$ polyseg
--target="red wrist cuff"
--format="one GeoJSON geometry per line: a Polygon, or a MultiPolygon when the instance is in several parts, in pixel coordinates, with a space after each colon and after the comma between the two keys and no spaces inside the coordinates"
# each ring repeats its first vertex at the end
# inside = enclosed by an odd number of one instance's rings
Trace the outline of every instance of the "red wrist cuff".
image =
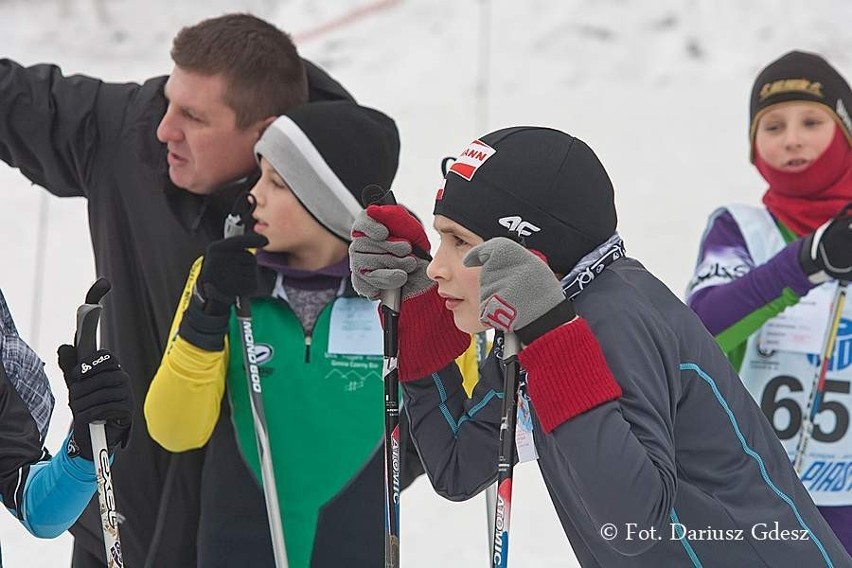
{"type": "Polygon", "coordinates": [[[403,382],[418,379],[429,375],[443,368],[463,353],[470,345],[471,337],[457,328],[454,323],[452,313],[444,307],[444,302],[437,293],[437,286],[433,286],[423,294],[409,298],[402,303],[399,324],[399,353],[398,360],[399,380],[403,382]]]}
{"type": "Polygon", "coordinates": [[[621,388],[612,376],[598,342],[585,320],[578,318],[572,322],[563,325],[545,334],[521,351],[519,358],[527,373],[527,388],[544,431],[548,433],[564,422],[588,410],[621,396],[621,388]]]}

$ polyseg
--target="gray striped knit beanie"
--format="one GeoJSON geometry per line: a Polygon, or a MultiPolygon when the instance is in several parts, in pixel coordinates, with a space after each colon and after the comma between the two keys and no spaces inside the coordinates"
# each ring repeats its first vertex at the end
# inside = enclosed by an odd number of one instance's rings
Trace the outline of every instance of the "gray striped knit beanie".
{"type": "Polygon", "coordinates": [[[347,101],[310,102],[289,111],[270,125],[255,146],[256,156],[265,158],[281,176],[305,208],[330,232],[348,242],[354,217],[361,208],[360,197],[364,187],[373,183],[389,190],[397,170],[400,144],[397,128],[393,120],[381,112],[347,101]]]}

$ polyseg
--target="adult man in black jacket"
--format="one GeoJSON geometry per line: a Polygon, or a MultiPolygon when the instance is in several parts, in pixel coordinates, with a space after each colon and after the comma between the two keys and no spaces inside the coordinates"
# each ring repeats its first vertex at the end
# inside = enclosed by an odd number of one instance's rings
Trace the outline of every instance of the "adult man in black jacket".
{"type": "MultiPolygon", "coordinates": [[[[171,75],[136,83],[114,84],[83,76],[64,77],[56,66],[41,65],[25,68],[10,60],[0,60],[0,159],[21,171],[28,179],[60,197],[86,196],[97,273],[113,282],[113,291],[105,300],[101,343],[118,355],[132,379],[139,427],[134,429],[127,449],[113,467],[125,562],[130,566],[196,566],[196,542],[203,547],[204,520],[199,528],[199,493],[226,490],[222,498],[263,500],[259,492],[243,488],[222,487],[224,481],[201,478],[201,464],[216,452],[216,447],[178,455],[166,452],[148,437],[141,410],[150,379],[156,371],[186,273],[207,244],[222,237],[223,220],[237,193],[251,186],[257,173],[252,147],[268,123],[288,109],[306,101],[352,99],[343,87],[315,66],[300,59],[288,35],[254,16],[237,14],[206,20],[177,34],[171,53],[176,65],[171,75]]],[[[72,529],[75,539],[73,566],[79,568],[105,565],[96,499],[72,529]]]]}

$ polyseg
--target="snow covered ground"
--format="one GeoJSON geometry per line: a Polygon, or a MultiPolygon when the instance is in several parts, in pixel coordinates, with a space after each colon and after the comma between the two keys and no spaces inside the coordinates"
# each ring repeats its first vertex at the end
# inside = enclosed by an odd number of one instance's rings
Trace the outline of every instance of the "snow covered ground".
{"type": "MultiPolygon", "coordinates": [[[[168,51],[172,37],[181,26],[225,12],[250,11],[295,34],[302,54],[328,69],[364,104],[382,109],[397,120],[402,136],[402,159],[394,191],[422,217],[429,220],[442,157],[456,153],[477,135],[505,126],[527,124],[555,126],[583,138],[595,149],[615,181],[621,232],[632,255],[640,259],[678,294],[685,288],[706,217],[717,205],[732,201],[758,203],[765,185],[747,161],[747,107],[752,78],[762,66],[793,47],[821,52],[852,78],[852,2],[845,0],[577,0],[478,1],[268,0],[0,0],[0,54],[24,63],[57,62],[69,73],[83,73],[117,81],[137,81],[171,70],[168,51]],[[356,12],[367,5],[376,10],[356,12]]],[[[49,198],[12,169],[0,164],[0,285],[11,306],[21,332],[46,359],[58,401],[48,447],[56,449],[70,420],[64,386],[52,357],[57,345],[71,338],[74,311],[94,278],[83,200],[49,198]]],[[[423,479],[403,495],[402,561],[406,567],[487,565],[484,500],[454,505],[435,496],[423,479]]],[[[513,566],[576,566],[534,465],[517,468],[510,557],[513,566]]],[[[9,515],[0,516],[0,538],[6,567],[59,567],[69,565],[71,537],[42,542],[29,537],[9,515]]]]}

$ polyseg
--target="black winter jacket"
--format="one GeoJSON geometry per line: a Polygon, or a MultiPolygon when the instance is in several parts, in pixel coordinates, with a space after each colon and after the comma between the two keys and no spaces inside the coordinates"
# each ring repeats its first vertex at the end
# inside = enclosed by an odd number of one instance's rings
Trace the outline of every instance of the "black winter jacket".
{"type": "MultiPolygon", "coordinates": [[[[120,533],[127,566],[146,566],[181,567],[196,566],[195,545],[199,524],[200,492],[211,490],[202,487],[203,450],[174,455],[160,448],[147,434],[142,409],[149,383],[159,365],[173,315],[189,268],[210,242],[222,238],[223,221],[237,192],[250,186],[253,180],[241,180],[206,197],[175,188],[168,176],[165,145],[156,140],[156,129],[168,106],[163,91],[167,76],[153,78],[143,83],[116,84],[81,75],[65,77],[57,66],[44,64],[26,67],[4,58],[0,62],[0,159],[23,173],[30,180],[58,197],[86,197],[97,274],[111,281],[113,290],[105,297],[102,324],[102,345],[116,353],[132,378],[137,412],[129,446],[116,458],[113,470],[118,510],[124,518],[120,533]]],[[[76,546],[101,559],[104,555],[96,497],[72,529],[76,546]]],[[[311,101],[352,98],[344,88],[319,68],[307,62],[311,101]]]]}
{"type": "MultiPolygon", "coordinates": [[[[586,319],[623,394],[618,400],[607,402],[564,422],[546,435],[541,429],[532,399],[531,408],[539,468],[563,527],[582,567],[654,567],[690,566],[749,567],[852,566],[852,561],[800,482],[774,432],[714,340],[695,315],[637,261],[625,257],[610,265],[573,300],[578,314],[586,319]]],[[[404,385],[405,408],[411,420],[412,435],[434,488],[453,501],[470,498],[496,479],[503,377],[493,353],[485,363],[480,381],[470,399],[465,396],[455,365],[433,375],[404,385]]]]}

